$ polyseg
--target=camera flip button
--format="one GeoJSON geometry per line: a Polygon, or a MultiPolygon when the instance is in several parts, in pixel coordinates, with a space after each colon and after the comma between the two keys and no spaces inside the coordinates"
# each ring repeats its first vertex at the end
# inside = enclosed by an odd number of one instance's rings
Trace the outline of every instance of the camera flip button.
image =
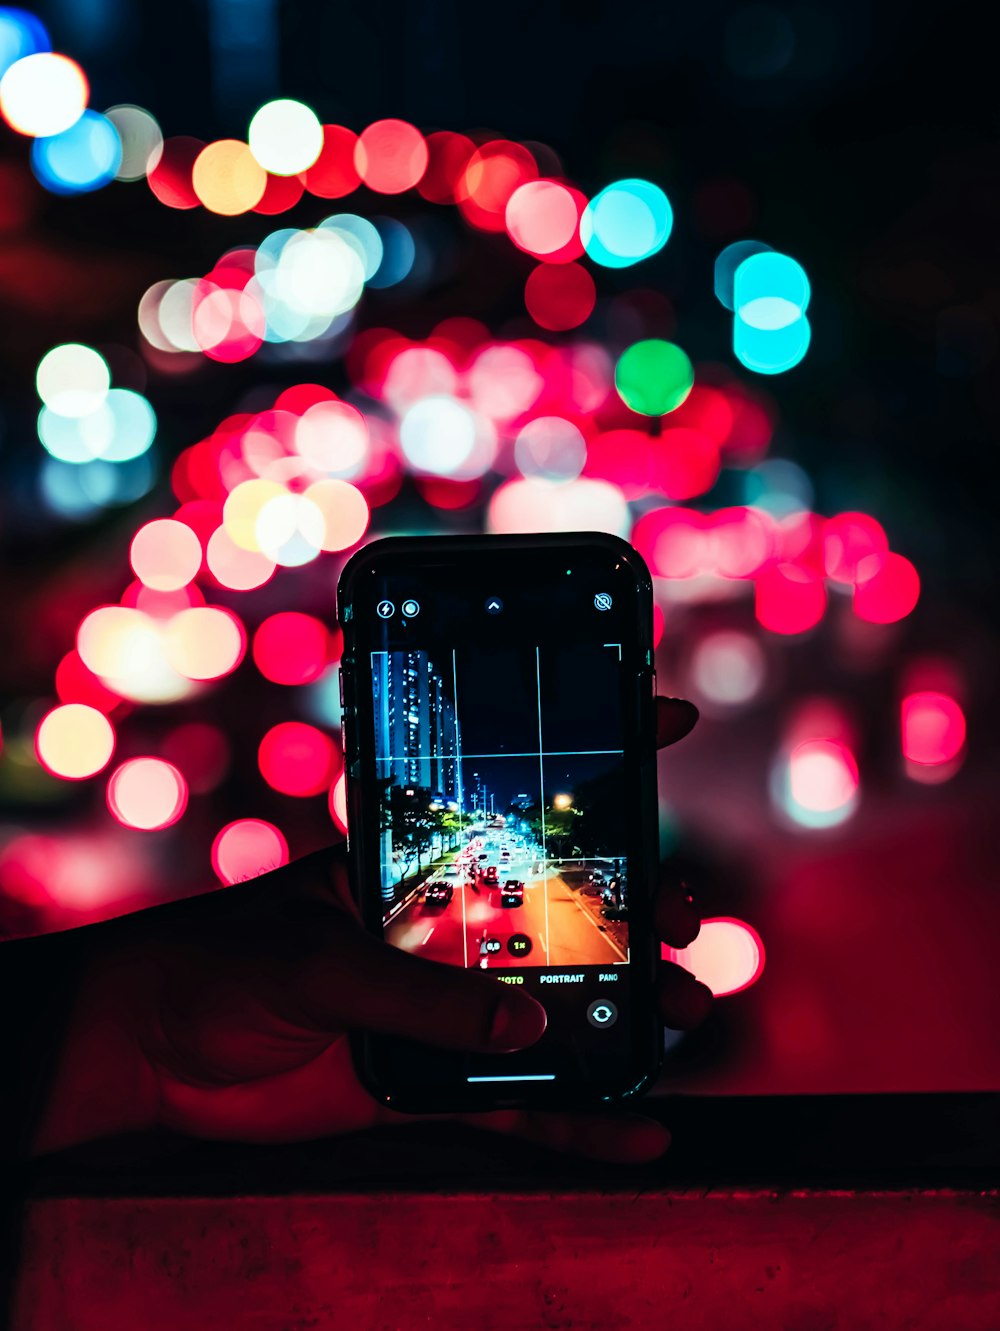
{"type": "Polygon", "coordinates": [[[587,1018],[591,1025],[600,1030],[614,1025],[618,1016],[618,1010],[614,1003],[604,999],[598,999],[591,1003],[587,1010],[587,1018]]]}

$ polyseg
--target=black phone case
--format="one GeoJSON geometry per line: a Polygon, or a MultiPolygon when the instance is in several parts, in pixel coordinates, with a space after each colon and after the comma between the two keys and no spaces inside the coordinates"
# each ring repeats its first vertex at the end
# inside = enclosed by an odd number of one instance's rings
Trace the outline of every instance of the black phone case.
{"type": "Polygon", "coordinates": [[[437,1095],[430,1086],[409,1094],[384,1083],[375,1070],[372,1052],[379,1036],[352,1032],[350,1042],[355,1069],[360,1081],[376,1100],[397,1111],[414,1114],[483,1111],[495,1108],[573,1108],[631,1101],[652,1088],[663,1062],[663,1030],[657,1011],[656,982],[660,950],[652,925],[652,897],[656,888],[659,847],[655,726],[655,676],[652,633],[652,578],[642,557],[623,539],[601,531],[514,535],[481,535],[378,538],[355,553],[343,568],[337,587],[337,617],[344,636],[341,673],[348,823],[348,860],[352,891],[367,928],[381,938],[381,902],[373,903],[364,889],[373,849],[368,847],[356,723],[356,623],[353,613],[353,594],[361,576],[375,570],[379,562],[429,554],[461,555],[481,551],[601,548],[622,559],[633,572],[644,609],[637,626],[641,657],[647,663],[645,680],[637,680],[634,696],[638,759],[637,785],[641,792],[642,876],[646,885],[646,940],[633,939],[630,920],[630,977],[633,998],[646,1010],[649,1030],[643,1071],[635,1083],[608,1094],[595,1087],[593,1095],[571,1095],[544,1084],[526,1086],[515,1098],[505,1093],[489,1100],[471,1095],[457,1103],[451,1095],[437,1095]]]}

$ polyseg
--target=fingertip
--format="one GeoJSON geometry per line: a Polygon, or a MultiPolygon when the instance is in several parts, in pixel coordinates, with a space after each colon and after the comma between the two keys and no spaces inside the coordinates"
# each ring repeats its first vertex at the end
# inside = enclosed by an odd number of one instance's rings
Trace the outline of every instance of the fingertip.
{"type": "Polygon", "coordinates": [[[545,1008],[528,994],[513,990],[504,989],[496,1005],[486,1041],[487,1046],[491,1051],[510,1052],[533,1045],[545,1031],[547,1024],[547,1014],[545,1008]]]}

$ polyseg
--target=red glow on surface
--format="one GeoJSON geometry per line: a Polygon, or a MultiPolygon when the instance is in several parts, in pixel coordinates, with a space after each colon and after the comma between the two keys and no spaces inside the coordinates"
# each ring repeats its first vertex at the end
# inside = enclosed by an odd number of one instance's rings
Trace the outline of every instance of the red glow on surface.
{"type": "Polygon", "coordinates": [[[765,950],[760,936],[752,926],[733,917],[715,917],[703,920],[699,935],[687,948],[674,950],[663,944],[661,950],[663,959],[676,962],[710,988],[715,997],[729,996],[748,988],[760,978],[765,966],[765,950]]]}
{"type": "Polygon", "coordinates": [[[192,181],[192,174],[195,161],[206,146],[204,142],[191,137],[175,136],[165,140],[156,166],[147,173],[147,180],[150,188],[159,201],[170,207],[183,210],[197,207],[199,202],[192,181]]]}
{"type": "Polygon", "coordinates": [[[60,662],[55,672],[55,688],[60,701],[64,703],[81,703],[107,714],[122,700],[118,694],[107,688],[100,678],[88,669],[75,649],[67,653],[60,662]]]}
{"type": "Polygon", "coordinates": [[[654,648],[658,647],[663,637],[665,629],[665,619],[664,614],[659,605],[654,604],[653,611],[653,642],[654,648]]]}
{"type": "Polygon", "coordinates": [[[274,215],[279,214],[295,206],[303,196],[304,188],[302,180],[295,176],[278,176],[269,174],[262,197],[253,207],[252,212],[264,215],[274,215]]]}
{"type": "Polygon", "coordinates": [[[162,745],[162,756],[180,770],[192,793],[201,794],[214,789],[228,772],[230,758],[230,746],[224,733],[219,727],[203,722],[189,722],[177,727],[167,735],[162,745]]]}
{"type": "Polygon", "coordinates": [[[822,580],[797,564],[779,563],[764,569],[757,579],[755,610],[758,621],[763,627],[778,634],[791,635],[809,630],[820,622],[826,609],[827,595],[822,580]]]}
{"type": "Polygon", "coordinates": [[[493,140],[482,145],[472,154],[458,183],[456,194],[458,205],[466,219],[477,228],[488,231],[502,231],[505,227],[505,211],[509,198],[519,186],[537,177],[537,166],[532,155],[523,145],[504,140],[493,140]]]}
{"type": "Polygon", "coordinates": [[[789,793],[793,801],[803,809],[821,813],[828,813],[840,809],[853,799],[859,787],[858,766],[850,747],[842,741],[830,738],[817,738],[804,741],[794,748],[789,757],[789,793]]]}
{"type": "Polygon", "coordinates": [[[254,878],[289,862],[288,842],[278,828],[267,821],[255,819],[242,819],[230,823],[221,829],[214,840],[211,852],[211,860],[214,871],[224,884],[228,885],[254,878]]]}
{"type": "Polygon", "coordinates": [[[429,135],[426,139],[429,157],[427,168],[417,186],[418,192],[429,202],[440,204],[450,204],[455,203],[457,187],[467,164],[475,149],[475,144],[464,135],[448,131],[439,131],[429,135]]]}
{"type": "Polygon", "coordinates": [[[338,198],[346,196],[358,187],[361,179],[355,161],[357,135],[348,128],[337,125],[323,125],[323,147],[315,163],[299,176],[310,194],[323,198],[338,198]]]}
{"type": "Polygon", "coordinates": [[[720,459],[718,445],[706,435],[697,430],[671,427],[664,430],[653,442],[654,486],[669,498],[680,500],[703,494],[714,485],[720,471],[720,459]]]}
{"type": "Polygon", "coordinates": [[[298,797],[314,796],[326,791],[339,762],[339,752],[333,740],[322,731],[306,723],[289,721],[277,724],[266,733],[259,746],[258,762],[261,773],[268,785],[281,793],[298,797]]]}
{"type": "Polygon", "coordinates": [[[882,554],[868,555],[858,564],[853,603],[855,612],[861,619],[871,623],[888,624],[902,619],[915,608],[920,595],[920,579],[912,563],[900,554],[889,552],[882,554]]]}
{"type": "Polygon", "coordinates": [[[825,520],[823,536],[823,561],[825,574],[835,581],[852,585],[857,579],[859,564],[868,556],[888,551],[888,540],[882,525],[874,518],[861,512],[845,512],[825,520]]]}
{"type": "Polygon", "coordinates": [[[114,750],[116,737],[112,724],[100,710],[80,703],[68,703],[56,707],[44,716],[36,731],[35,748],[37,759],[47,771],[65,780],[80,780],[93,776],[104,768],[110,760],[114,750]]]}
{"type": "Polygon", "coordinates": [[[406,121],[395,119],[386,119],[374,123],[366,128],[359,137],[354,152],[354,163],[359,176],[371,190],[385,194],[397,194],[415,186],[423,175],[428,163],[428,151],[426,141],[418,129],[406,121]]]}
{"type": "Polygon", "coordinates": [[[328,806],[331,817],[335,824],[341,831],[346,832],[347,826],[346,778],[343,771],[331,785],[328,798],[328,806]]]}
{"type": "Polygon", "coordinates": [[[555,332],[580,326],[592,314],[596,301],[596,288],[593,278],[587,269],[576,263],[555,264],[543,263],[532,270],[525,283],[524,301],[527,311],[539,326],[555,332]]]}
{"type": "Polygon", "coordinates": [[[172,825],[178,821],[186,808],[188,795],[187,785],[180,771],[170,763],[154,757],[139,757],[125,762],[114,771],[109,779],[106,793],[108,808],[117,821],[125,826],[139,830],[158,830],[172,825]]]}
{"type": "Polygon", "coordinates": [[[285,685],[300,685],[319,679],[330,659],[331,637],[324,624],[313,616],[296,612],[280,612],[265,619],[254,636],[252,649],[254,661],[262,674],[273,682],[285,685]]]}
{"type": "Polygon", "coordinates": [[[928,766],[949,763],[961,753],[966,739],[966,720],[962,708],[954,698],[940,692],[926,691],[911,694],[903,699],[901,705],[901,734],[903,756],[912,763],[928,766]]]}
{"type": "Polygon", "coordinates": [[[579,236],[579,221],[588,201],[581,192],[559,182],[548,180],[536,180],[520,185],[509,198],[505,210],[505,220],[508,233],[515,245],[529,254],[549,262],[566,262],[576,258],[584,252],[579,236]]]}

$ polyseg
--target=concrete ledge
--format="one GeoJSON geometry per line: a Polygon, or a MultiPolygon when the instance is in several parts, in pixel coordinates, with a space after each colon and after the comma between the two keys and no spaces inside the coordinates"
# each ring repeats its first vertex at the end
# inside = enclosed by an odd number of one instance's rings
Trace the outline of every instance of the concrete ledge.
{"type": "Polygon", "coordinates": [[[368,1331],[521,1331],[526,1328],[578,1328],[590,1331],[739,1331],[743,1328],[792,1331],[995,1331],[1000,1324],[1000,1195],[997,1191],[921,1190],[880,1191],[662,1188],[647,1191],[395,1192],[233,1197],[38,1197],[28,1203],[14,1331],[368,1331]]]}

